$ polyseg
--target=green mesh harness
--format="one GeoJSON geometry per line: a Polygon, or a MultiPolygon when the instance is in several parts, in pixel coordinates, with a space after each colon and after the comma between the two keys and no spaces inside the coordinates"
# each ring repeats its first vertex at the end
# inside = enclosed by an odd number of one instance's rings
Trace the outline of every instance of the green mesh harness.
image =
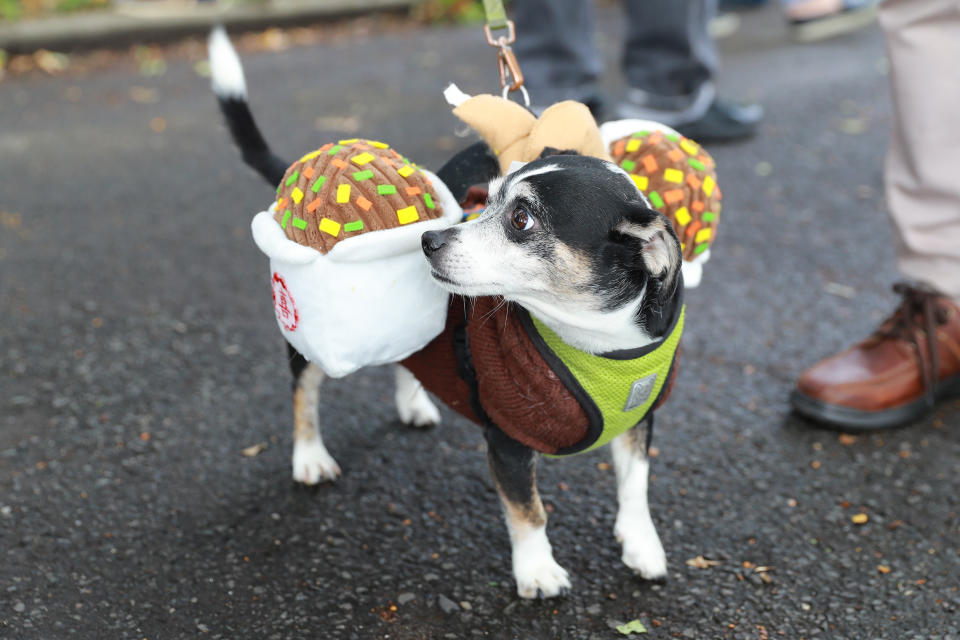
{"type": "Polygon", "coordinates": [[[590,420],[589,434],[578,444],[559,451],[554,456],[565,456],[592,450],[606,444],[639,423],[659,399],[672,371],[684,324],[685,305],[681,307],[663,341],[642,348],[599,355],[583,352],[563,342],[558,335],[540,321],[527,314],[524,320],[528,333],[538,350],[572,395],[579,401],[590,420]]]}

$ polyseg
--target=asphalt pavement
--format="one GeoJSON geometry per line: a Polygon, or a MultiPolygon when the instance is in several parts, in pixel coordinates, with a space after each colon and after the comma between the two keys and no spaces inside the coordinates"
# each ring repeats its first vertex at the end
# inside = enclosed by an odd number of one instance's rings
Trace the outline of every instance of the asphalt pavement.
{"type": "MultiPolygon", "coordinates": [[[[271,200],[271,191],[240,164],[206,84],[189,59],[171,59],[163,76],[145,77],[123,61],[90,73],[7,78],[0,90],[0,639],[314,638],[318,639],[617,638],[616,625],[639,619],[650,638],[775,638],[960,639],[959,403],[949,404],[910,427],[875,435],[838,436],[790,415],[786,398],[803,367],[867,334],[895,302],[888,285],[897,279],[882,195],[882,162],[891,115],[882,40],[876,28],[818,45],[790,45],[774,7],[746,17],[742,30],[723,44],[723,93],[762,101],[768,114],[760,136],[744,144],[712,147],[725,196],[720,233],[701,288],[689,296],[683,362],[673,398],[658,414],[650,505],[670,561],[667,583],[645,584],[622,566],[613,533],[615,481],[606,450],[542,465],[540,483],[556,557],[571,572],[574,588],[569,596],[547,601],[519,601],[510,573],[509,542],[486,466],[480,429],[446,411],[440,428],[424,432],[403,428],[394,416],[391,372],[381,368],[329,383],[323,390],[325,440],[344,471],[342,480],[310,491],[290,482],[291,415],[288,372],[270,301],[266,261],[250,240],[249,219],[271,200]]],[[[377,30],[244,57],[252,102],[269,140],[289,158],[349,133],[384,139],[421,164],[435,168],[469,140],[440,95],[450,80],[471,94],[494,89],[495,58],[476,27],[377,30]]],[[[616,10],[605,8],[598,24],[611,73],[604,87],[613,96],[623,89],[615,69],[622,26],[616,10]]]]}

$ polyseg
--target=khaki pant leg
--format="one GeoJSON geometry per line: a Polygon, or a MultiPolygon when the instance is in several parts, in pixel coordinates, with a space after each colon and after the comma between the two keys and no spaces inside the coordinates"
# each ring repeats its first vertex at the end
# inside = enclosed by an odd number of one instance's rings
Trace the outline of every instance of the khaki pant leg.
{"type": "Polygon", "coordinates": [[[927,283],[960,301],[960,0],[887,0],[881,5],[880,22],[885,33],[889,57],[894,113],[893,133],[886,163],[886,199],[896,234],[898,266],[907,277],[927,283]]]}

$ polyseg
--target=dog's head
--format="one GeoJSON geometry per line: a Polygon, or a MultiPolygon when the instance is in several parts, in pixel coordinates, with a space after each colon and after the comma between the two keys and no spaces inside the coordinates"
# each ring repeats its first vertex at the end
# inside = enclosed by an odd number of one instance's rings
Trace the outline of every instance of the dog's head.
{"type": "Polygon", "coordinates": [[[673,318],[681,261],[679,242],[669,221],[652,208],[624,171],[608,161],[577,155],[546,156],[492,182],[486,210],[478,219],[438,232],[429,232],[423,235],[423,250],[429,260],[434,278],[449,291],[469,296],[498,295],[527,307],[570,343],[595,352],[640,346],[664,335],[673,318]]]}

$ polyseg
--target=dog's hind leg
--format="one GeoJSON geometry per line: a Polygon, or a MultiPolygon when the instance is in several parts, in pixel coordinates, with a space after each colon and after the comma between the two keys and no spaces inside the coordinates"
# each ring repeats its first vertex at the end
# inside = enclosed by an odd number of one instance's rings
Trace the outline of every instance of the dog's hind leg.
{"type": "Polygon", "coordinates": [[[546,532],[547,517],[536,486],[536,455],[534,451],[510,439],[498,429],[489,426],[485,432],[488,445],[488,464],[504,509],[512,547],[512,566],[519,596],[523,598],[548,597],[557,596],[571,587],[568,572],[555,561],[546,532]]]}
{"type": "Polygon", "coordinates": [[[440,423],[441,417],[438,409],[430,399],[422,385],[410,371],[401,365],[394,365],[396,383],[395,400],[398,413],[402,422],[408,425],[424,428],[436,426],[440,423]]]}
{"type": "Polygon", "coordinates": [[[319,390],[325,375],[320,367],[305,360],[301,354],[288,344],[291,371],[294,377],[293,390],[293,413],[294,421],[293,438],[292,473],[294,481],[313,486],[324,480],[334,480],[340,475],[341,470],[324,445],[319,429],[318,420],[319,390]]]}
{"type": "Polygon", "coordinates": [[[666,556],[650,515],[647,498],[649,465],[648,448],[653,425],[653,418],[651,414],[637,426],[611,441],[612,456],[617,478],[619,507],[615,527],[615,536],[622,545],[622,561],[644,578],[654,580],[666,578],[667,572],[666,556]]]}

